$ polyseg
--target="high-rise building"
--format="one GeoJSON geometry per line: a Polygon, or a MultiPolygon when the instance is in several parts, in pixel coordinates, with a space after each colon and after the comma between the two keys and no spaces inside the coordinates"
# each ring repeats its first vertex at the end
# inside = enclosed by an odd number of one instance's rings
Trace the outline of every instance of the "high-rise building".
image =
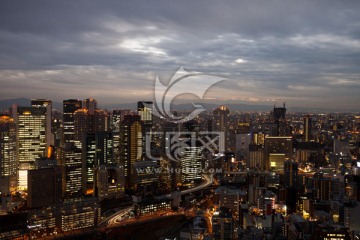
{"type": "Polygon", "coordinates": [[[94,133],[83,134],[82,146],[82,150],[83,176],[83,193],[89,192],[88,193],[92,192],[94,184],[94,170],[97,166],[101,165],[112,164],[113,162],[113,145],[112,141],[113,137],[111,132],[98,132],[94,133]]]}
{"type": "Polygon", "coordinates": [[[220,212],[215,212],[213,216],[212,217],[212,223],[213,239],[218,240],[230,240],[234,239],[233,235],[234,227],[234,221],[231,213],[228,209],[224,208],[221,208],[220,212]]]}
{"type": "Polygon", "coordinates": [[[285,161],[284,166],[284,186],[287,187],[297,187],[298,173],[298,165],[296,162],[290,161],[285,161]]]}
{"type": "Polygon", "coordinates": [[[58,165],[53,167],[44,168],[29,170],[28,173],[28,189],[27,208],[34,208],[47,207],[52,206],[61,202],[62,196],[62,182],[61,169],[58,165]]]}
{"type": "Polygon", "coordinates": [[[284,162],[292,157],[293,151],[293,146],[292,137],[288,137],[282,136],[274,137],[268,136],[265,140],[265,147],[266,169],[269,169],[268,170],[272,169],[276,171],[283,171],[284,167],[284,162]]]}
{"type": "Polygon", "coordinates": [[[136,189],[139,190],[148,190],[146,189],[152,190],[157,189],[159,185],[159,171],[156,170],[160,168],[156,162],[152,161],[144,160],[146,161],[139,161],[134,163],[135,173],[134,179],[131,181],[136,185],[136,189]]]}
{"type": "Polygon", "coordinates": [[[62,191],[65,197],[70,197],[75,196],[81,193],[82,185],[82,150],[74,147],[70,142],[62,147],[58,148],[57,153],[57,159],[59,160],[59,164],[62,170],[62,191]]]}
{"type": "Polygon", "coordinates": [[[153,124],[153,115],[152,117],[153,102],[149,101],[140,101],[137,103],[138,111],[138,115],[140,115],[142,121],[143,121],[145,129],[146,128],[151,128],[153,124]]]}
{"type": "Polygon", "coordinates": [[[135,175],[134,162],[143,160],[143,150],[144,152],[143,141],[144,132],[143,123],[139,115],[125,115],[120,128],[120,164],[124,167],[125,177],[125,183],[126,189],[133,188],[135,187],[135,183],[131,181],[135,175]]]}
{"type": "Polygon", "coordinates": [[[262,145],[252,144],[250,144],[249,147],[249,151],[247,159],[247,168],[255,169],[253,168],[255,168],[259,170],[264,170],[265,168],[265,154],[264,149],[262,145]]]}
{"type": "Polygon", "coordinates": [[[308,114],[304,119],[304,130],[305,142],[309,142],[311,139],[311,134],[312,124],[312,120],[310,116],[308,114]]]}
{"type": "Polygon", "coordinates": [[[97,109],[97,102],[96,100],[92,98],[88,98],[88,99],[83,100],[83,105],[82,103],[83,108],[87,109],[90,112],[88,113],[92,115],[94,114],[96,109],[97,109]]]}
{"type": "Polygon", "coordinates": [[[196,183],[201,182],[202,176],[201,174],[203,166],[202,165],[202,145],[200,142],[196,142],[195,146],[191,146],[191,144],[187,144],[189,147],[184,148],[183,151],[184,151],[180,159],[181,175],[181,182],[183,186],[188,186],[190,187],[195,185],[196,183]]]}
{"type": "Polygon", "coordinates": [[[121,116],[122,111],[120,110],[113,110],[112,115],[112,122],[111,127],[113,135],[113,154],[114,162],[116,163],[120,163],[120,126],[122,119],[122,114],[121,116]]]}
{"type": "Polygon", "coordinates": [[[274,106],[273,112],[273,116],[274,122],[276,125],[276,136],[286,136],[289,134],[286,134],[287,130],[286,119],[286,111],[285,104],[284,102],[283,107],[276,107],[274,106]]]}
{"type": "Polygon", "coordinates": [[[214,131],[223,132],[225,137],[225,151],[228,150],[229,135],[228,134],[228,119],[230,112],[230,111],[226,106],[222,105],[213,111],[213,120],[212,131],[214,131]]]}
{"type": "Polygon", "coordinates": [[[0,119],[0,192],[3,193],[8,194],[16,190],[17,182],[17,171],[16,146],[16,126],[13,118],[6,116],[1,116],[0,119]]]}
{"type": "Polygon", "coordinates": [[[47,110],[43,107],[19,107],[17,110],[16,122],[17,124],[17,154],[19,166],[18,179],[18,190],[27,190],[27,171],[34,168],[35,160],[45,155],[47,145],[46,141],[47,129],[47,118],[46,114],[47,110]]]}
{"type": "Polygon", "coordinates": [[[94,114],[90,114],[89,110],[85,108],[83,108],[75,111],[74,116],[74,128],[75,132],[74,137],[74,141],[75,145],[79,148],[82,148],[82,144],[83,136],[88,133],[92,133],[106,131],[108,130],[108,122],[109,118],[108,113],[103,110],[97,109],[95,110],[94,114]]]}
{"type": "Polygon", "coordinates": [[[82,104],[81,100],[73,99],[63,100],[63,143],[72,142],[74,142],[75,131],[74,116],[75,111],[82,108],[82,104]]]}
{"type": "Polygon", "coordinates": [[[32,107],[45,107],[46,109],[46,118],[47,123],[46,124],[46,138],[47,146],[54,145],[54,136],[52,126],[52,101],[47,99],[31,99],[31,103],[32,107]]]}
{"type": "Polygon", "coordinates": [[[324,178],[323,174],[319,173],[316,173],[313,178],[313,186],[315,189],[315,198],[319,200],[330,201],[331,197],[331,192],[332,194],[331,187],[331,178],[324,178]]]}
{"type": "Polygon", "coordinates": [[[94,184],[95,194],[99,199],[100,201],[104,199],[120,198],[124,196],[125,185],[124,170],[122,166],[114,164],[109,165],[100,165],[96,167],[95,174],[95,179],[94,184]]]}

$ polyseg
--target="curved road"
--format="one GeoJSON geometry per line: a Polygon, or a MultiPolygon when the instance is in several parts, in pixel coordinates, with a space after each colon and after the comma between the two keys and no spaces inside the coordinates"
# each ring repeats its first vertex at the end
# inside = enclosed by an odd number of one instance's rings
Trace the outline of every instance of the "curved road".
{"type": "MultiPolygon", "coordinates": [[[[123,218],[126,215],[132,210],[133,210],[133,207],[129,207],[119,211],[100,223],[99,225],[101,225],[105,223],[108,225],[114,225],[119,223],[123,218]]],[[[206,175],[204,174],[203,176],[204,180],[201,184],[193,188],[188,189],[181,191],[181,195],[187,194],[193,192],[198,191],[209,186],[214,182],[212,182],[212,178],[210,175],[206,175]]],[[[158,199],[164,198],[168,198],[171,197],[172,193],[164,195],[154,197],[158,199]]]]}

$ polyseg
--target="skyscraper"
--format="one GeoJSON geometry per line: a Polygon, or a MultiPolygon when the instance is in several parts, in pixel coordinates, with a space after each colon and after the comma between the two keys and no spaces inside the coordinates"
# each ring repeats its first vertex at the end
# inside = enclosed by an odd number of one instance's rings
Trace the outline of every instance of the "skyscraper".
{"type": "Polygon", "coordinates": [[[3,193],[8,194],[11,192],[16,190],[17,182],[17,171],[16,146],[16,126],[13,119],[7,116],[1,116],[0,119],[0,192],[3,193]]]}
{"type": "Polygon", "coordinates": [[[191,146],[191,144],[188,144],[189,147],[183,148],[184,152],[180,160],[181,174],[181,182],[183,186],[194,186],[196,183],[201,182],[202,176],[201,177],[202,165],[202,146],[200,142],[196,142],[195,146],[191,146]]]}
{"type": "Polygon", "coordinates": [[[112,115],[111,127],[113,135],[113,156],[115,163],[119,163],[120,161],[120,127],[122,119],[122,111],[120,110],[113,110],[112,115]]]}
{"type": "Polygon", "coordinates": [[[113,146],[112,141],[113,137],[111,132],[98,132],[94,133],[90,133],[83,135],[82,143],[83,143],[82,149],[83,181],[83,192],[90,192],[93,190],[94,182],[94,170],[97,166],[102,165],[107,165],[113,163],[113,146]]]}
{"type": "Polygon", "coordinates": [[[120,164],[124,167],[125,179],[125,183],[126,189],[135,187],[135,183],[131,181],[135,175],[133,166],[136,161],[141,161],[143,158],[143,124],[139,115],[126,115],[123,120],[121,124],[120,133],[120,164]]]}
{"type": "Polygon", "coordinates": [[[82,104],[81,100],[73,99],[63,100],[63,143],[72,142],[74,142],[75,129],[74,118],[73,116],[75,111],[82,108],[82,104]]]}
{"type": "Polygon", "coordinates": [[[70,197],[75,196],[81,192],[82,184],[82,150],[74,147],[71,143],[67,143],[62,147],[58,148],[57,154],[57,158],[62,171],[62,191],[65,197],[70,197]]]}
{"type": "Polygon", "coordinates": [[[98,197],[100,201],[104,199],[119,198],[123,197],[125,188],[124,184],[124,171],[123,167],[115,164],[111,164],[109,165],[100,165],[96,167],[94,184],[95,192],[98,197]]]}
{"type": "Polygon", "coordinates": [[[229,240],[234,239],[233,236],[234,223],[232,215],[228,208],[221,208],[220,212],[215,212],[213,216],[212,217],[212,229],[214,238],[212,239],[221,240],[229,240]]]}
{"type": "Polygon", "coordinates": [[[312,120],[311,118],[308,114],[304,119],[304,130],[305,142],[309,142],[311,140],[311,136],[312,120]]]}
{"type": "Polygon", "coordinates": [[[32,107],[45,107],[46,109],[46,122],[47,120],[46,127],[46,137],[47,147],[51,146],[49,145],[54,145],[54,136],[52,130],[52,101],[47,99],[31,99],[31,103],[32,107]]]}
{"type": "Polygon", "coordinates": [[[62,198],[62,183],[61,170],[59,166],[55,166],[51,167],[37,169],[29,170],[28,175],[28,191],[27,206],[30,208],[48,207],[60,203],[62,198]]]}
{"type": "Polygon", "coordinates": [[[225,151],[228,150],[228,144],[229,140],[228,131],[228,117],[230,113],[230,111],[226,106],[222,105],[213,111],[213,122],[212,131],[214,131],[223,132],[225,137],[225,151]]]}
{"type": "Polygon", "coordinates": [[[298,165],[296,162],[290,161],[285,161],[284,166],[284,186],[287,187],[297,187],[298,173],[298,165]]]}
{"type": "Polygon", "coordinates": [[[138,115],[140,115],[142,121],[143,121],[145,129],[146,128],[151,128],[153,124],[153,115],[152,117],[153,102],[149,101],[140,101],[137,103],[138,111],[138,115]]]}
{"type": "Polygon", "coordinates": [[[19,107],[17,110],[17,155],[19,164],[18,189],[21,190],[27,190],[27,171],[34,168],[35,160],[45,155],[47,143],[46,142],[47,119],[46,114],[47,110],[43,107],[19,107]]]}
{"type": "Polygon", "coordinates": [[[80,109],[76,110],[73,116],[74,120],[74,141],[75,145],[79,148],[83,148],[81,142],[83,138],[83,135],[89,133],[94,133],[100,131],[107,131],[108,129],[108,123],[109,117],[107,112],[103,110],[97,109],[95,110],[94,114],[91,114],[89,110],[85,108],[80,109]]]}
{"type": "Polygon", "coordinates": [[[293,151],[293,146],[292,137],[287,137],[283,136],[275,137],[268,136],[265,140],[265,151],[266,165],[266,169],[268,170],[272,169],[276,171],[283,171],[284,167],[284,162],[292,157],[293,151]]]}
{"type": "Polygon", "coordinates": [[[273,112],[273,116],[274,122],[276,125],[276,136],[285,136],[289,134],[286,134],[286,113],[285,103],[284,102],[283,107],[276,107],[274,106],[273,112]]]}
{"type": "Polygon", "coordinates": [[[97,102],[96,100],[92,98],[88,98],[88,99],[83,100],[83,105],[82,103],[83,108],[87,109],[90,112],[88,113],[92,115],[94,114],[96,109],[97,109],[97,102]]]}

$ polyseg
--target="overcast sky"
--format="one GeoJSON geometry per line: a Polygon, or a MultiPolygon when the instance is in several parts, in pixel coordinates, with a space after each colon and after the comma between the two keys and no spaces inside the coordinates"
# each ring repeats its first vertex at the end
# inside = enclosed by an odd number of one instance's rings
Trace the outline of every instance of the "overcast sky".
{"type": "Polygon", "coordinates": [[[133,102],[139,100],[152,100],[156,74],[164,84],[168,82],[175,71],[182,66],[187,70],[226,77],[225,81],[218,83],[205,94],[205,99],[219,103],[279,104],[286,100],[287,106],[300,107],[313,107],[360,110],[360,1],[305,0],[221,1],[212,0],[196,1],[127,1],[123,0],[105,1],[14,1],[1,1],[0,14],[0,99],[23,97],[34,98],[49,98],[55,101],[70,98],[96,98],[100,104],[115,104],[133,102]]]}

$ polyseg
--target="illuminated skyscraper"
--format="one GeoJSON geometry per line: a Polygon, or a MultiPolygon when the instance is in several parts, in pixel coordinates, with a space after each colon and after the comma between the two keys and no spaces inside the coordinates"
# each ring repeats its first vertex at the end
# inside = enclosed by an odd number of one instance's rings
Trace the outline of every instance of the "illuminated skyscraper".
{"type": "Polygon", "coordinates": [[[0,192],[3,193],[8,194],[11,192],[16,190],[17,182],[17,171],[16,146],[16,126],[13,119],[7,116],[1,116],[0,119],[0,192]]]}
{"type": "Polygon", "coordinates": [[[230,110],[225,106],[221,106],[219,107],[213,111],[213,122],[212,131],[214,131],[223,132],[225,137],[225,150],[228,150],[229,135],[228,134],[228,117],[230,113],[230,110]]]}
{"type": "Polygon", "coordinates": [[[265,140],[265,147],[266,169],[268,170],[283,171],[284,167],[284,162],[292,157],[293,151],[293,146],[292,137],[272,137],[268,136],[265,140]]]}
{"type": "Polygon", "coordinates": [[[189,146],[183,149],[184,151],[183,155],[180,160],[181,174],[181,182],[183,186],[194,186],[196,183],[201,182],[202,176],[201,174],[202,170],[202,145],[200,142],[196,142],[196,146],[190,146],[192,144],[188,144],[189,146]]]}
{"type": "Polygon", "coordinates": [[[75,111],[82,108],[82,104],[81,100],[73,99],[63,100],[63,143],[72,142],[74,142],[75,129],[74,118],[73,116],[75,111]]]}
{"type": "Polygon", "coordinates": [[[123,120],[121,124],[120,133],[120,165],[124,166],[125,178],[125,183],[126,189],[135,187],[135,183],[131,181],[135,175],[133,166],[136,161],[141,161],[143,158],[143,123],[139,115],[126,115],[123,120]]]}
{"type": "Polygon", "coordinates": [[[311,136],[312,120],[311,118],[308,114],[304,119],[304,129],[305,141],[308,142],[311,140],[311,136]]]}
{"type": "Polygon", "coordinates": [[[88,98],[88,99],[83,100],[83,105],[82,103],[83,108],[87,109],[90,112],[88,113],[92,115],[94,114],[96,109],[97,109],[97,102],[96,100],[92,98],[88,98]]]}
{"type": "Polygon", "coordinates": [[[313,186],[316,190],[315,197],[316,199],[321,200],[330,201],[331,195],[331,190],[332,192],[331,185],[331,178],[325,178],[323,174],[319,173],[316,173],[313,177],[313,186]]]}
{"type": "Polygon", "coordinates": [[[27,190],[27,171],[34,168],[35,160],[45,155],[47,143],[46,142],[47,119],[46,115],[47,111],[45,107],[19,107],[17,110],[17,154],[19,166],[18,187],[19,190],[27,190]]]}
{"type": "Polygon", "coordinates": [[[140,115],[141,119],[144,123],[144,127],[147,128],[151,128],[153,124],[153,115],[152,117],[153,102],[149,101],[140,101],[137,103],[138,111],[138,115],[140,115]]]}
{"type": "Polygon", "coordinates": [[[67,197],[75,196],[81,192],[82,184],[82,150],[74,147],[71,143],[67,143],[62,147],[58,148],[57,154],[57,158],[61,167],[62,171],[62,190],[63,194],[67,197]]]}
{"type": "Polygon", "coordinates": [[[97,109],[95,110],[94,114],[90,114],[89,110],[85,108],[80,109],[76,110],[73,116],[74,120],[74,142],[77,147],[80,148],[82,147],[81,141],[83,140],[83,135],[89,133],[94,133],[100,131],[100,132],[109,130],[108,129],[108,122],[109,118],[108,113],[103,110],[97,109]]]}
{"type": "Polygon", "coordinates": [[[231,212],[226,208],[221,208],[221,212],[215,212],[213,216],[212,217],[212,229],[214,238],[212,239],[219,240],[230,240],[234,239],[234,221],[231,212]]]}
{"type": "Polygon", "coordinates": [[[122,119],[122,111],[120,110],[113,110],[112,115],[112,120],[111,127],[113,135],[113,156],[115,163],[119,163],[120,161],[120,127],[122,119]]]}
{"type": "Polygon", "coordinates": [[[113,154],[112,133],[108,132],[97,132],[95,133],[90,133],[83,135],[83,139],[82,141],[83,145],[82,149],[83,177],[83,192],[85,193],[93,190],[94,182],[94,169],[100,165],[104,165],[113,164],[113,154]]]}
{"type": "Polygon", "coordinates": [[[47,120],[46,127],[46,138],[47,146],[54,145],[54,136],[52,132],[52,101],[47,99],[31,99],[31,103],[32,107],[45,107],[46,109],[46,122],[47,120]]]}
{"type": "Polygon", "coordinates": [[[95,196],[97,196],[100,201],[104,199],[120,198],[124,196],[125,185],[124,170],[122,166],[113,164],[109,165],[100,165],[96,167],[94,184],[95,186],[95,196]]]}

